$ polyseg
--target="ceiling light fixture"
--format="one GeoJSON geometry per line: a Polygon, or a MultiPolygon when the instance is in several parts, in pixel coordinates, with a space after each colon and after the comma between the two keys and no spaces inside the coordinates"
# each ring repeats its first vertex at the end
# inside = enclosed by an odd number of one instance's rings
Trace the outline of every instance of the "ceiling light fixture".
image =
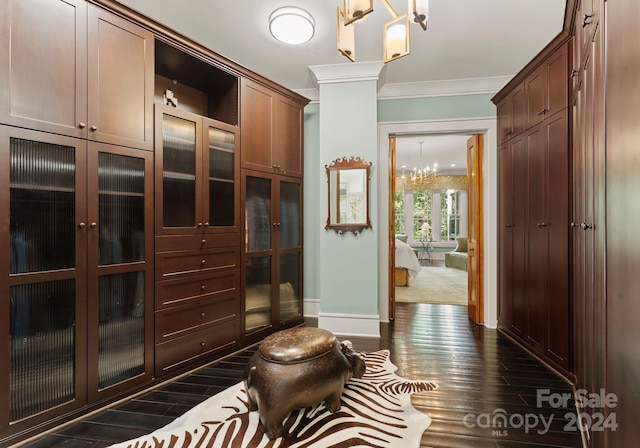
{"type": "Polygon", "coordinates": [[[274,38],[284,43],[295,45],[301,44],[307,42],[313,37],[315,30],[315,20],[308,12],[300,8],[287,6],[277,9],[269,16],[269,30],[274,38]]]}
{"type": "MultiPolygon", "coordinates": [[[[428,10],[428,0],[408,0],[408,9],[406,14],[400,15],[393,9],[388,0],[381,0],[393,18],[392,20],[384,24],[383,33],[383,59],[385,63],[395,60],[410,53],[410,41],[409,18],[411,15],[414,22],[420,24],[423,30],[427,30],[428,10]]],[[[337,40],[339,52],[353,62],[355,62],[355,24],[363,20],[367,15],[373,11],[373,0],[344,0],[344,8],[337,7],[337,40]]]]}

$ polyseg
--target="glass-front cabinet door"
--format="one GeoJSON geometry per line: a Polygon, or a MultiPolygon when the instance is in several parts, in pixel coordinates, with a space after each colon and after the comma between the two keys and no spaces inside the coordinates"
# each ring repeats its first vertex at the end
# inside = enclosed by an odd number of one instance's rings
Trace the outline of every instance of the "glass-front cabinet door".
{"type": "Polygon", "coordinates": [[[267,328],[280,327],[288,321],[301,318],[302,274],[302,190],[300,180],[284,180],[281,176],[262,174],[244,174],[243,176],[245,186],[244,191],[245,214],[244,219],[244,233],[245,319],[245,333],[249,334],[267,328]]]}
{"type": "Polygon", "coordinates": [[[279,300],[279,320],[282,322],[301,317],[302,313],[300,302],[302,295],[301,287],[302,283],[302,227],[301,223],[302,209],[302,192],[301,183],[297,181],[279,181],[279,218],[276,226],[279,242],[279,288],[277,292],[279,300]]]}
{"type": "Polygon", "coordinates": [[[5,404],[0,408],[0,434],[6,434],[10,424],[13,430],[27,428],[54,415],[69,411],[86,403],[86,264],[86,202],[85,187],[86,143],[80,140],[48,134],[0,126],[0,202],[8,207],[0,214],[0,298],[1,302],[0,327],[4,342],[0,346],[0,355],[4,361],[0,367],[0,394],[5,404]]]}
{"type": "Polygon", "coordinates": [[[88,158],[88,189],[89,205],[88,214],[89,268],[88,295],[90,299],[88,307],[89,333],[89,388],[92,400],[128,387],[133,383],[148,380],[152,372],[153,361],[152,302],[153,281],[152,218],[153,183],[152,176],[153,154],[147,151],[133,150],[98,144],[90,144],[88,158]]]}
{"type": "Polygon", "coordinates": [[[239,192],[239,160],[237,156],[239,145],[239,131],[236,127],[168,106],[156,104],[156,165],[161,168],[162,175],[156,178],[156,194],[159,199],[156,203],[156,235],[189,234],[219,232],[237,232],[239,228],[239,209],[237,203],[239,192]]]}

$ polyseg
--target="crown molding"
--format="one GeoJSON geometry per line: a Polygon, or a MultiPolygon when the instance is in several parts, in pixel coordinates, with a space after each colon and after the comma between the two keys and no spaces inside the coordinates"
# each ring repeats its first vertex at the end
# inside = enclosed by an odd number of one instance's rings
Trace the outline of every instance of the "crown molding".
{"type": "Polygon", "coordinates": [[[373,61],[369,62],[363,62],[336,64],[308,66],[315,76],[318,84],[330,83],[351,82],[366,81],[373,80],[378,81],[383,74],[384,64],[382,61],[373,61]]]}
{"type": "MultiPolygon", "coordinates": [[[[493,95],[500,91],[512,78],[511,76],[459,79],[405,83],[384,84],[378,91],[378,100],[402,99],[470,95],[489,94],[493,95]]],[[[343,82],[367,79],[377,79],[370,76],[364,76],[347,78],[339,75],[338,70],[330,74],[332,66],[313,66],[322,68],[319,72],[323,78],[324,82],[343,82]]],[[[294,90],[295,92],[309,99],[313,103],[317,103],[319,99],[319,88],[314,88],[294,90]]],[[[339,64],[351,66],[356,64],[339,64]]]]}

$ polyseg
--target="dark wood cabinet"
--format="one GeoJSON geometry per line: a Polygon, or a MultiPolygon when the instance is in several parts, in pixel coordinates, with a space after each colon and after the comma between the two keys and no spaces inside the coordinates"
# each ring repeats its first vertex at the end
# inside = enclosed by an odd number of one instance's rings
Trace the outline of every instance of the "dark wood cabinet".
{"type": "Polygon", "coordinates": [[[156,168],[156,235],[205,235],[215,233],[238,233],[240,208],[238,201],[239,195],[239,131],[237,127],[213,120],[172,107],[156,104],[156,146],[155,150],[156,168]]]}
{"type": "Polygon", "coordinates": [[[88,115],[86,124],[88,128],[88,138],[97,141],[149,150],[153,150],[153,116],[154,38],[152,34],[139,26],[97,7],[88,5],[88,115]]]}
{"type": "Polygon", "coordinates": [[[156,302],[155,314],[156,376],[163,376],[184,369],[239,343],[241,335],[240,328],[241,304],[240,300],[239,165],[237,154],[239,132],[237,127],[165,105],[157,104],[156,109],[156,302]]]}
{"type": "Polygon", "coordinates": [[[541,122],[546,118],[551,116],[567,107],[568,101],[568,45],[563,45],[550,55],[530,74],[524,80],[525,97],[526,101],[525,112],[525,127],[529,128],[541,122]]]}
{"type": "Polygon", "coordinates": [[[151,150],[153,143],[153,34],[124,19],[80,0],[64,1],[33,0],[29,1],[3,0],[0,4],[0,66],[0,122],[8,124],[119,145],[151,150]]]}
{"type": "Polygon", "coordinates": [[[9,399],[7,408],[2,407],[1,434],[29,427],[150,380],[153,368],[153,323],[150,311],[153,303],[153,256],[151,208],[153,203],[152,160],[150,152],[96,143],[64,136],[0,125],[0,167],[1,202],[9,209],[0,225],[2,252],[0,266],[5,304],[0,330],[11,343],[2,346],[2,356],[9,360],[2,369],[0,388],[9,399]]]}
{"type": "Polygon", "coordinates": [[[525,117],[524,108],[525,106],[524,87],[521,83],[513,89],[504,99],[497,104],[498,140],[499,145],[518,135],[523,132],[525,128],[524,121],[525,117]]]}
{"type": "Polygon", "coordinates": [[[499,328],[517,340],[531,351],[568,377],[572,376],[572,322],[570,286],[569,226],[570,192],[568,89],[570,76],[568,66],[568,39],[561,44],[551,45],[545,56],[530,69],[522,69],[521,80],[495,98],[499,122],[509,122],[501,107],[515,97],[523,98],[525,106],[524,132],[506,139],[498,148],[499,247],[498,274],[498,314],[499,328]],[[532,117],[531,110],[542,112],[532,117]]]}
{"type": "Polygon", "coordinates": [[[0,345],[0,355],[7,361],[0,369],[0,396],[7,398],[0,408],[0,446],[11,445],[238,349],[276,330],[302,323],[302,235],[303,109],[308,100],[112,0],[0,0],[0,206],[9,211],[0,217],[0,295],[5,298],[0,316],[0,332],[8,343],[0,345]],[[263,179],[269,183],[266,196],[252,194],[263,179]],[[243,182],[252,190],[242,194],[243,182]],[[164,98],[173,95],[173,105],[164,98]]]}
{"type": "Polygon", "coordinates": [[[242,139],[242,167],[272,173],[295,177],[302,177],[303,169],[302,149],[303,145],[303,105],[286,97],[251,80],[243,78],[241,82],[241,117],[242,139]]]}
{"type": "Polygon", "coordinates": [[[286,326],[302,322],[302,185],[300,180],[277,175],[264,174],[256,171],[243,170],[243,201],[245,208],[243,265],[244,325],[245,333],[251,337],[257,337],[286,326]]]}

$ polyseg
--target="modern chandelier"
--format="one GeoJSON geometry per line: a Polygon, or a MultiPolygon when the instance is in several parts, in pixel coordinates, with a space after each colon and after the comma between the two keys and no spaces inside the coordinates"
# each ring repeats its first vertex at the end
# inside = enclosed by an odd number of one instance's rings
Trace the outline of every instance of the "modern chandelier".
{"type": "MultiPolygon", "coordinates": [[[[395,60],[410,53],[410,37],[409,22],[410,18],[425,30],[427,29],[428,13],[428,0],[408,0],[407,14],[400,15],[393,9],[388,0],[381,0],[393,18],[384,24],[383,31],[383,59],[385,63],[395,60]]],[[[373,11],[373,0],[344,0],[344,9],[337,7],[337,39],[339,52],[353,62],[355,62],[355,24],[363,19],[373,11]]]]}
{"type": "Polygon", "coordinates": [[[422,146],[424,142],[420,141],[419,143],[420,147],[420,166],[407,171],[406,165],[401,167],[401,180],[409,180],[411,184],[417,187],[423,187],[428,183],[438,177],[438,166],[435,162],[432,167],[423,165],[423,157],[422,159],[423,150],[422,146]]]}

